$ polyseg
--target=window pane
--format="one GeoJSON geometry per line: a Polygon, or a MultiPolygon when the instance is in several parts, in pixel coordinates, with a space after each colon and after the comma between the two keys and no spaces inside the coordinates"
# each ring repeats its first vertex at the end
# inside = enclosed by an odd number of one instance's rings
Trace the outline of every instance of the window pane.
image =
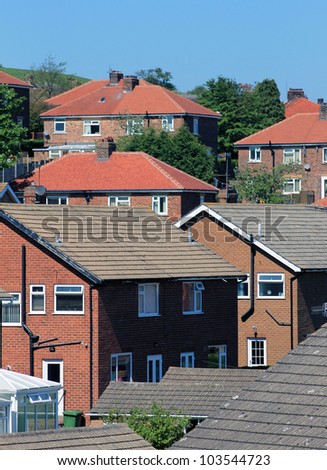
{"type": "Polygon", "coordinates": [[[194,311],[194,284],[192,283],[183,283],[183,311],[186,312],[190,312],[194,311]]]}
{"type": "Polygon", "coordinates": [[[81,293],[82,291],[82,287],[80,286],[56,286],[56,291],[59,292],[65,292],[70,293],[68,292],[74,293],[72,292],[81,293]]]}
{"type": "Polygon", "coordinates": [[[251,343],[251,361],[252,365],[262,366],[265,365],[265,340],[252,340],[251,343]]]}
{"type": "Polygon", "coordinates": [[[32,297],[32,311],[44,311],[44,296],[43,294],[39,295],[33,294],[32,297]]]}
{"type": "Polygon", "coordinates": [[[111,380],[116,381],[131,381],[131,354],[127,353],[128,354],[122,354],[112,355],[112,361],[111,380]]]}
{"type": "Polygon", "coordinates": [[[249,285],[248,278],[247,280],[242,282],[238,284],[238,297],[248,297],[249,295],[249,285]]]}
{"type": "Polygon", "coordinates": [[[59,311],[82,311],[83,309],[83,297],[78,295],[74,295],[66,294],[65,295],[57,294],[56,298],[57,300],[57,306],[56,310],[59,311]]]}

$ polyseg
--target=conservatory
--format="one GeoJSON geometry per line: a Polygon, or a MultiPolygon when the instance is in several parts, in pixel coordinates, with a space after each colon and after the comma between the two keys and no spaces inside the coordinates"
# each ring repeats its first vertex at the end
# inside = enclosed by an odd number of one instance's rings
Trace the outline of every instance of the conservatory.
{"type": "Polygon", "coordinates": [[[62,386],[58,383],[34,377],[4,369],[0,369],[0,433],[6,433],[52,429],[58,428],[58,392],[62,386]]]}

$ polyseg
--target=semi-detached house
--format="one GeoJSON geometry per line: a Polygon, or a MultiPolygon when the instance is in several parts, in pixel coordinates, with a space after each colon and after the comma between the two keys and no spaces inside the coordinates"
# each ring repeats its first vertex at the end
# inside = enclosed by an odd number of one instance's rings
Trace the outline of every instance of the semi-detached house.
{"type": "Polygon", "coordinates": [[[63,206],[6,204],[1,206],[0,221],[0,245],[2,260],[0,270],[0,277],[3,288],[13,296],[12,301],[3,301],[2,324],[2,366],[61,383],[65,392],[60,402],[61,409],[79,409],[87,413],[111,380],[158,382],[169,366],[202,367],[234,367],[238,364],[237,337],[237,279],[246,279],[241,271],[205,247],[191,240],[186,233],[151,211],[142,209],[81,206],[63,206]]]}

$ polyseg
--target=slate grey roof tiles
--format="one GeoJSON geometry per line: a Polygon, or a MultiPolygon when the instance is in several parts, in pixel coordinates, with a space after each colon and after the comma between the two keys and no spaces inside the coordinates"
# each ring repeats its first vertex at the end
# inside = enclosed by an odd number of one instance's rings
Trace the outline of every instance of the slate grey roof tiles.
{"type": "Polygon", "coordinates": [[[313,335],[308,338],[276,365],[268,369],[255,380],[247,384],[235,399],[226,401],[214,414],[204,421],[172,447],[176,449],[219,449],[224,450],[233,449],[238,450],[249,449],[292,449],[327,449],[327,325],[325,325],[313,335]]]}
{"type": "Polygon", "coordinates": [[[14,224],[20,224],[19,229],[26,229],[32,233],[38,243],[43,243],[60,254],[69,258],[78,267],[87,271],[99,280],[146,279],[151,278],[164,279],[241,277],[243,273],[222,258],[198,243],[189,241],[186,233],[172,225],[169,221],[145,209],[79,206],[25,205],[8,204],[0,206],[0,215],[14,224]]]}
{"type": "Polygon", "coordinates": [[[113,424],[102,427],[96,427],[60,428],[56,430],[26,432],[10,434],[0,434],[0,450],[54,450],[58,449],[87,450],[140,450],[153,449],[153,447],[124,424],[113,424]]]}

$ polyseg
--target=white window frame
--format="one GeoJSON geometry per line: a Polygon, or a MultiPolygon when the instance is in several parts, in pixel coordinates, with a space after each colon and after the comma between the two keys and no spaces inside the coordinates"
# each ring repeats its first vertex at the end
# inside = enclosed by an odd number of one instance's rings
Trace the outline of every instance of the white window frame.
{"type": "Polygon", "coordinates": [[[60,150],[54,150],[50,149],[49,152],[49,158],[50,160],[54,159],[59,158],[62,156],[62,151],[60,150]]]}
{"type": "Polygon", "coordinates": [[[267,342],[266,338],[259,338],[253,337],[255,338],[248,338],[247,342],[248,350],[248,367],[254,367],[267,366],[267,342]],[[254,356],[253,353],[254,352],[253,345],[255,343],[260,343],[258,342],[262,343],[262,347],[261,349],[263,354],[259,356],[260,355],[254,356]],[[253,359],[255,356],[257,360],[253,361],[253,359]],[[262,360],[258,361],[258,358],[262,358],[262,360]]]}
{"type": "Polygon", "coordinates": [[[130,206],[130,196],[120,195],[115,195],[111,196],[108,196],[108,206],[111,207],[118,207],[123,206],[125,207],[130,206]]]}
{"type": "Polygon", "coordinates": [[[59,359],[43,359],[42,362],[42,378],[46,380],[52,380],[53,382],[53,379],[49,373],[49,369],[52,365],[56,365],[59,366],[59,382],[57,383],[60,383],[62,387],[58,392],[58,413],[59,415],[63,415],[64,409],[64,373],[64,361],[59,359]]]}
{"type": "Polygon", "coordinates": [[[44,314],[46,313],[45,310],[46,301],[45,296],[45,285],[37,284],[34,284],[30,285],[30,314],[44,314]],[[36,296],[43,296],[43,310],[33,310],[33,297],[36,296]],[[33,288],[37,288],[42,288],[42,291],[40,292],[33,292],[33,288]]]}
{"type": "Polygon", "coordinates": [[[152,198],[152,210],[158,214],[159,215],[168,215],[168,196],[166,195],[154,195],[152,198]],[[162,210],[161,208],[162,204],[163,206],[162,210]]]}
{"type": "Polygon", "coordinates": [[[155,378],[155,380],[151,380],[152,383],[156,383],[161,381],[162,377],[162,355],[160,354],[158,355],[148,355],[147,358],[147,382],[150,382],[150,368],[151,370],[151,376],[155,378]],[[156,362],[159,361],[159,375],[157,378],[156,369],[156,362]]]}
{"type": "Polygon", "coordinates": [[[283,194],[299,194],[301,190],[301,178],[288,178],[284,180],[284,185],[283,194]],[[286,191],[285,188],[287,184],[292,184],[293,188],[291,191],[286,191]],[[297,183],[295,182],[298,182],[298,190],[295,189],[297,183]]]}
{"type": "Polygon", "coordinates": [[[99,120],[84,120],[83,123],[83,136],[91,136],[95,135],[97,136],[101,135],[101,121],[99,120]],[[92,128],[92,126],[98,126],[98,132],[91,132],[92,128]]]}
{"type": "Polygon", "coordinates": [[[325,164],[327,163],[327,147],[323,147],[322,150],[322,163],[325,164]]]}
{"type": "Polygon", "coordinates": [[[66,132],[66,119],[64,118],[55,118],[54,121],[54,134],[65,134],[66,132]],[[57,130],[57,125],[59,124],[63,124],[63,130],[57,130]]]}
{"type": "Polygon", "coordinates": [[[279,299],[277,300],[285,299],[285,277],[284,273],[258,273],[257,276],[257,298],[260,299],[279,299]],[[283,291],[282,295],[275,296],[271,295],[260,295],[260,284],[262,283],[266,283],[281,284],[282,282],[283,287],[283,291]],[[280,276],[280,280],[274,279],[269,280],[261,279],[259,279],[263,276],[280,276]]]}
{"type": "Polygon", "coordinates": [[[249,299],[250,297],[250,277],[248,273],[247,275],[247,279],[245,280],[240,282],[239,280],[238,284],[238,288],[241,285],[245,285],[247,286],[248,294],[246,295],[240,295],[238,290],[238,296],[237,294],[238,299],[249,299]]]}
{"type": "Polygon", "coordinates": [[[56,314],[69,315],[79,315],[84,314],[84,287],[83,285],[63,284],[56,284],[54,287],[54,313],[56,314]],[[82,295],[82,310],[58,310],[57,307],[57,295],[60,293],[56,290],[61,287],[70,288],[75,288],[73,289],[79,288],[80,290],[79,292],[75,291],[71,292],[65,291],[67,292],[60,292],[61,295],[74,295],[78,296],[82,295]]]}
{"type": "Polygon", "coordinates": [[[143,284],[138,284],[138,316],[141,317],[148,317],[159,316],[159,283],[141,283],[143,284]],[[154,312],[145,312],[146,308],[147,294],[147,287],[155,287],[156,303],[156,311],[154,312]]]}
{"type": "Polygon", "coordinates": [[[66,196],[47,196],[46,199],[46,204],[49,205],[68,205],[69,201],[68,197],[66,196]],[[49,202],[49,199],[54,199],[58,200],[58,204],[56,204],[49,202]]]}
{"type": "Polygon", "coordinates": [[[183,352],[181,353],[180,354],[180,367],[185,368],[194,368],[195,358],[194,352],[183,352]]]}
{"type": "Polygon", "coordinates": [[[126,134],[129,135],[142,134],[144,127],[144,117],[138,116],[129,116],[128,118],[127,116],[126,129],[126,134]]]}
{"type": "Polygon", "coordinates": [[[325,192],[325,183],[327,183],[327,178],[327,176],[322,176],[321,179],[321,198],[323,198],[327,196],[327,184],[326,185],[326,195],[325,192]]]}
{"type": "Polygon", "coordinates": [[[21,305],[21,293],[17,292],[11,292],[10,295],[13,296],[18,296],[18,299],[4,300],[2,302],[2,326],[6,327],[7,326],[20,326],[21,324],[21,316],[22,312],[21,305]],[[19,305],[19,322],[5,322],[4,320],[3,313],[3,306],[5,306],[6,305],[19,305]]]}
{"type": "Polygon", "coordinates": [[[192,311],[184,310],[184,301],[182,306],[183,312],[184,315],[195,314],[203,314],[203,296],[202,292],[206,289],[205,288],[202,282],[198,281],[192,281],[188,282],[183,282],[183,291],[185,285],[192,285],[193,293],[193,300],[194,310],[192,311]],[[196,306],[199,305],[199,307],[196,306]]]}
{"type": "Polygon", "coordinates": [[[301,153],[301,149],[299,148],[287,148],[283,149],[283,163],[286,164],[301,164],[301,158],[302,160],[301,153]]]}
{"type": "Polygon", "coordinates": [[[119,358],[121,357],[128,356],[129,358],[129,368],[130,366],[129,375],[129,380],[126,382],[132,382],[132,372],[133,368],[132,363],[132,353],[117,353],[115,354],[111,354],[110,375],[110,380],[116,382],[120,381],[119,380],[119,358]],[[116,362],[115,367],[115,376],[113,379],[113,374],[112,372],[113,368],[113,364],[114,360],[116,362]]]}
{"type": "Polygon", "coordinates": [[[164,131],[170,132],[174,131],[174,119],[173,115],[162,115],[161,118],[161,126],[164,131]]]}
{"type": "Polygon", "coordinates": [[[253,163],[257,163],[262,161],[261,148],[262,147],[257,147],[253,146],[249,148],[249,162],[253,163]]]}

